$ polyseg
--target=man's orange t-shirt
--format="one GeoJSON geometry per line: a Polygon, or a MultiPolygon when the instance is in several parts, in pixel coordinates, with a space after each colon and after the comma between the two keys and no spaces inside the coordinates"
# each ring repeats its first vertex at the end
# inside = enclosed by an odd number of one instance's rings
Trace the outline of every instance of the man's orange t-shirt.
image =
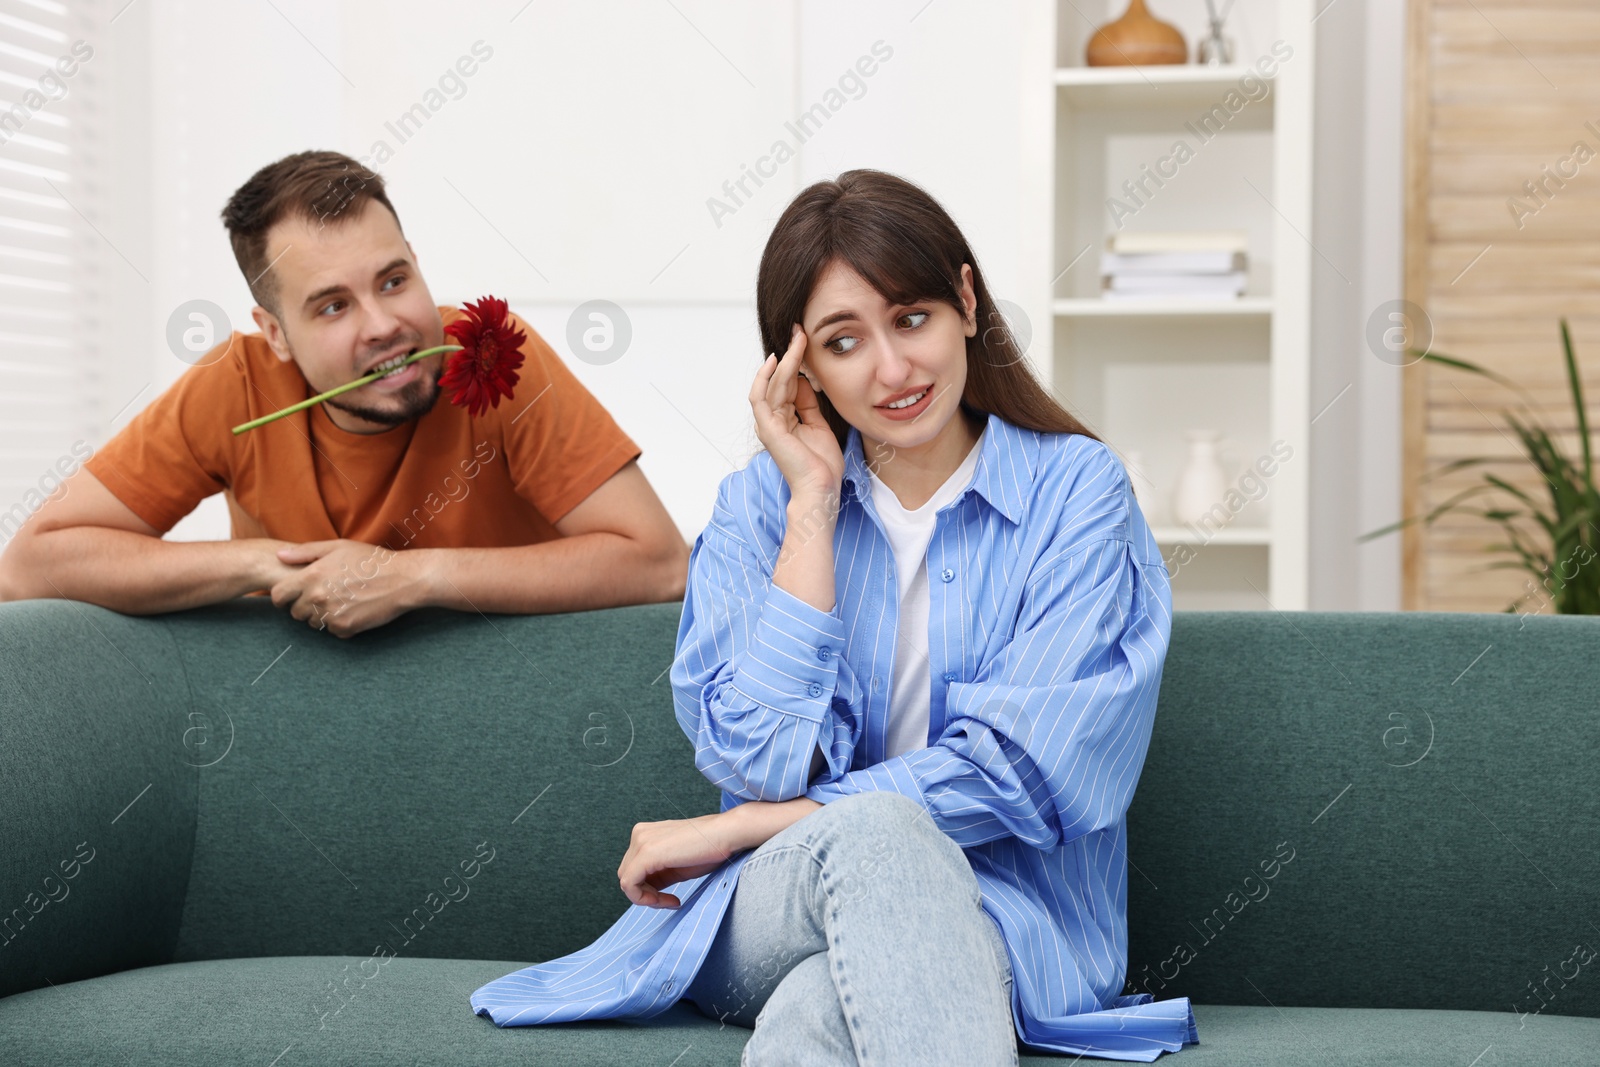
{"type": "MultiPolygon", "coordinates": [[[[227,494],[234,538],[267,537],[296,542],[346,538],[391,548],[507,547],[548,541],[560,536],[553,524],[642,452],[536,332],[512,315],[528,338],[514,394],[475,419],[442,392],[429,414],[376,434],[352,434],[334,425],[321,404],[235,436],[231,428],[314,395],[295,363],[279,361],[261,334],[234,333],[143,411],[88,461],[85,466],[139,517],[163,533],[217,491],[227,494]]],[[[459,308],[439,308],[445,325],[463,316],[459,308]]]]}

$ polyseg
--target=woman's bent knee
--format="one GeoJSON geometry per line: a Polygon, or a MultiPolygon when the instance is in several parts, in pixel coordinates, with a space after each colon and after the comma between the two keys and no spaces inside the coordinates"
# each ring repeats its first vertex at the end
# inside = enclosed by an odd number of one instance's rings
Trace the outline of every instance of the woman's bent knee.
{"type": "Polygon", "coordinates": [[[960,846],[936,826],[930,814],[919,802],[893,792],[864,792],[839,799],[807,818],[829,817],[817,824],[817,843],[826,859],[824,867],[834,879],[837,891],[857,891],[885,876],[892,882],[897,874],[920,881],[942,873],[976,897],[979,888],[971,866],[960,846]]]}
{"type": "Polygon", "coordinates": [[[941,834],[931,816],[919,802],[898,793],[883,791],[871,791],[850,795],[831,802],[821,810],[812,814],[810,818],[849,829],[852,836],[865,839],[887,835],[902,839],[914,834],[932,832],[941,834]]]}

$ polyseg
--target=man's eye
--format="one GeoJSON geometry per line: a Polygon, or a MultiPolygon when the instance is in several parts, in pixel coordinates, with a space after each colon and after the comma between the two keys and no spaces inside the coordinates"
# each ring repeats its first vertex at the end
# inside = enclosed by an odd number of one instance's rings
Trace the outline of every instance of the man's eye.
{"type": "Polygon", "coordinates": [[[402,283],[406,280],[404,275],[396,275],[384,283],[383,289],[388,289],[402,283]]]}
{"type": "Polygon", "coordinates": [[[850,351],[859,343],[859,339],[848,336],[843,336],[823,344],[828,350],[841,355],[850,351]]]}
{"type": "Polygon", "coordinates": [[[914,329],[923,324],[929,316],[929,313],[924,311],[917,311],[904,314],[897,320],[897,324],[903,328],[914,329]]]}
{"type": "Polygon", "coordinates": [[[343,301],[334,301],[325,305],[321,308],[319,313],[325,315],[341,309],[345,306],[343,301]]]}

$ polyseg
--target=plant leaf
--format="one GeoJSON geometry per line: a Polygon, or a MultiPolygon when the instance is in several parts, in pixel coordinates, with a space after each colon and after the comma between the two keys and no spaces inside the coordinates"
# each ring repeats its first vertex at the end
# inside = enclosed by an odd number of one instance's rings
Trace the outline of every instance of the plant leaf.
{"type": "Polygon", "coordinates": [[[1430,351],[1421,353],[1421,359],[1433,362],[1486,377],[1514,390],[1524,398],[1525,402],[1532,400],[1519,383],[1496,372],[1464,359],[1430,351]]]}
{"type": "Polygon", "coordinates": [[[1486,485],[1476,485],[1459,492],[1427,513],[1410,517],[1358,536],[1357,543],[1369,541],[1417,522],[1430,524],[1445,513],[1474,496],[1484,492],[1492,491],[1493,487],[1486,485]]]}
{"type": "Polygon", "coordinates": [[[1473,457],[1453,461],[1426,473],[1419,478],[1419,484],[1424,484],[1462,469],[1494,462],[1496,461],[1487,457],[1473,457]]]}
{"type": "Polygon", "coordinates": [[[1585,481],[1593,483],[1593,464],[1585,401],[1567,319],[1563,317],[1560,321],[1560,329],[1566,366],[1576,414],[1578,431],[1581,439],[1585,481]]]}

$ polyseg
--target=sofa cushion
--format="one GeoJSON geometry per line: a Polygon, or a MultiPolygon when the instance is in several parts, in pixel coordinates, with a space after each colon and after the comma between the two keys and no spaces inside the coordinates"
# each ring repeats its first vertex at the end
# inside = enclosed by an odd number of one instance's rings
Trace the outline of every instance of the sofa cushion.
{"type": "Polygon", "coordinates": [[[468,1001],[473,989],[526,963],[400,957],[363,967],[370,957],[307,956],[234,959],[155,966],[0,999],[0,1059],[10,1067],[74,1064],[141,1064],[181,1067],[229,1063],[300,1067],[311,1064],[538,1064],[549,1067],[585,1064],[666,1063],[692,1043],[695,1057],[679,1063],[736,1063],[748,1033],[703,1017],[684,1001],[666,1016],[642,1022],[609,1021],[504,1030],[473,1014],[468,1001]]]}
{"type": "MultiPolygon", "coordinates": [[[[155,966],[21,994],[0,1001],[0,1027],[7,1067],[72,1064],[187,1065],[242,1063],[287,1067],[321,1064],[538,1064],[542,1067],[631,1064],[682,1067],[737,1064],[749,1031],[703,1017],[685,1001],[652,1020],[589,1022],[502,1030],[471,1013],[467,997],[480,984],[524,965],[517,962],[405,958],[371,964],[368,957],[266,957],[155,966]]],[[[1160,1060],[1197,1067],[1407,1064],[1416,1067],[1466,1067],[1491,1047],[1483,1062],[1537,1067],[1586,1061],[1600,1042],[1600,1021],[1547,1015],[1518,1019],[1508,1013],[1219,1006],[1195,1006],[1202,1043],[1160,1060]]],[[[1063,1064],[1066,1056],[1022,1055],[1022,1064],[1063,1064]]]]}
{"type": "MultiPolygon", "coordinates": [[[[1600,1038],[1600,1020],[1552,1015],[1528,1016],[1522,1022],[1510,1013],[1443,1010],[1306,1008],[1196,1004],[1194,1008],[1200,1043],[1157,1061],[1180,1067],[1495,1067],[1563,1067],[1593,1061],[1600,1038]]],[[[1064,1059],[1038,1057],[1031,1062],[1064,1064],[1064,1059]]]]}

